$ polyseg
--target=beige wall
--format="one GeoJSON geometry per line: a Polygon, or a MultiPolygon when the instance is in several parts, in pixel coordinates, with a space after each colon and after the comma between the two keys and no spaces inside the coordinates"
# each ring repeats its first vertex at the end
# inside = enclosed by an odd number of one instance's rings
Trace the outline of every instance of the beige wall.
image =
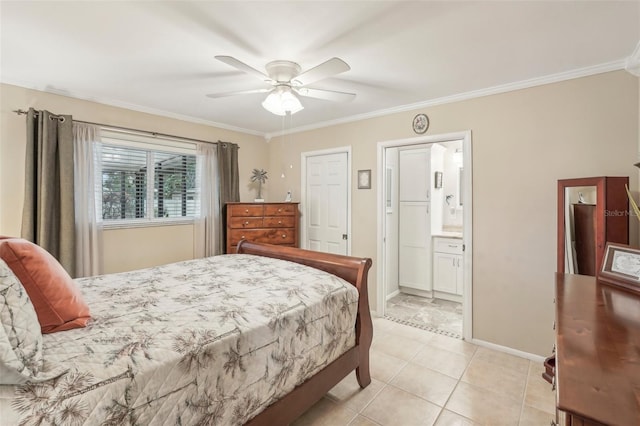
{"type": "MultiPolygon", "coordinates": [[[[430,117],[429,135],[472,130],[473,184],[473,338],[540,355],[547,355],[552,344],[553,294],[556,248],[556,180],[563,178],[608,175],[631,176],[631,190],[638,192],[637,169],[632,166],[637,157],[639,142],[639,102],[638,79],[623,71],[619,71],[423,109],[430,117]]],[[[301,152],[351,145],[353,154],[352,255],[371,257],[376,262],[377,226],[376,222],[377,142],[414,137],[410,124],[417,110],[287,136],[284,141],[275,139],[270,142],[271,169],[279,175],[282,165],[294,165],[286,177],[272,181],[271,192],[279,196],[292,187],[296,201],[300,193],[300,156],[301,152]],[[358,169],[373,169],[373,190],[358,190],[355,186],[355,174],[358,169]]],[[[370,298],[375,304],[377,289],[375,265],[370,274],[371,291],[370,298]]],[[[632,221],[632,243],[637,244],[638,225],[632,221]]]]}
{"type": "MultiPolygon", "coordinates": [[[[556,180],[563,178],[603,175],[630,175],[632,190],[638,194],[638,171],[634,166],[640,145],[639,131],[640,90],[637,78],[620,71],[424,109],[430,118],[429,135],[472,130],[473,170],[473,304],[474,338],[540,355],[547,355],[553,339],[551,326],[553,315],[553,274],[555,270],[555,242],[556,180]]],[[[288,189],[293,189],[294,201],[300,201],[300,153],[347,145],[352,147],[353,213],[352,254],[376,259],[377,230],[376,215],[376,151],[378,142],[413,137],[411,121],[417,110],[275,138],[268,145],[259,137],[5,85],[0,85],[0,234],[19,234],[24,172],[24,117],[11,113],[12,109],[32,107],[73,115],[77,119],[215,141],[219,139],[240,143],[240,180],[247,183],[252,168],[264,168],[270,172],[264,194],[267,201],[282,201],[288,189]],[[373,190],[356,190],[355,172],[359,169],[373,169],[373,190]]],[[[105,236],[105,266],[108,271],[131,269],[192,257],[193,232],[190,226],[109,230],[105,236]]],[[[374,304],[377,291],[376,266],[370,273],[371,299],[374,304]]],[[[255,194],[246,184],[241,186],[242,201],[250,201],[255,194]]],[[[632,220],[632,243],[638,244],[638,226],[632,220]]]]}
{"type": "MultiPolygon", "coordinates": [[[[2,84],[0,91],[0,235],[20,235],[20,230],[24,185],[24,163],[26,132],[25,116],[14,114],[12,110],[29,108],[44,109],[61,114],[70,114],[77,120],[93,122],[210,141],[222,140],[236,143],[240,146],[239,157],[241,201],[252,200],[255,194],[248,185],[252,168],[268,168],[268,145],[262,137],[124,109],[23,88],[2,84]]],[[[193,226],[179,226],[139,228],[130,230],[112,229],[104,232],[105,273],[128,270],[193,258],[193,226]]]]}

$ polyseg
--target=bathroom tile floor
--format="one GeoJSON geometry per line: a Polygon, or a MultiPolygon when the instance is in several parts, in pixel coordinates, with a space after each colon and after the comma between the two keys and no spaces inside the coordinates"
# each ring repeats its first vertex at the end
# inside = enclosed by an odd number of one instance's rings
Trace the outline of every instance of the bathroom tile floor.
{"type": "Polygon", "coordinates": [[[321,400],[291,425],[295,426],[312,425],[343,426],[367,425],[398,426],[430,425],[443,426],[463,425],[512,426],[537,426],[550,424],[555,412],[554,394],[550,385],[541,378],[542,364],[472,344],[462,340],[400,324],[383,318],[375,318],[374,323],[374,336],[371,352],[371,368],[372,382],[366,389],[360,389],[353,372],[337,385],[321,400]]]}
{"type": "Polygon", "coordinates": [[[454,337],[461,338],[462,334],[462,304],[456,302],[438,299],[421,297],[402,293],[400,293],[387,301],[385,316],[392,321],[449,336],[454,337]]]}

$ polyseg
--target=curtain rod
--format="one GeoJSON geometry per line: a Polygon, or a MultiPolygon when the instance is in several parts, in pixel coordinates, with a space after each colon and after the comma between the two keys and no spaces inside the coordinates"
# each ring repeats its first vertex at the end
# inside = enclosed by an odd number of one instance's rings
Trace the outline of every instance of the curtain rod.
{"type": "MultiPolygon", "coordinates": [[[[206,143],[210,144],[225,143],[230,143],[219,140],[215,142],[190,138],[162,133],[155,132],[111,125],[107,125],[99,123],[77,120],[74,119],[73,122],[81,123],[86,124],[98,126],[102,128],[126,131],[126,132],[139,133],[150,135],[154,137],[164,137],[176,139],[181,139],[186,141],[206,143]]],[[[28,111],[17,109],[12,111],[19,115],[26,115],[28,111]]],[[[52,114],[52,117],[55,118],[64,120],[64,117],[52,114]]],[[[39,113],[36,111],[36,115],[39,113]]]]}

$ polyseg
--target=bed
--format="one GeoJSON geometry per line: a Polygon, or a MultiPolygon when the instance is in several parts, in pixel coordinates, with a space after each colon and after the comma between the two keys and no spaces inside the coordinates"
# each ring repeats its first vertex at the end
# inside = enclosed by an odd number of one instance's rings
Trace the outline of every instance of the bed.
{"type": "Polygon", "coordinates": [[[370,384],[369,353],[373,333],[367,293],[367,276],[372,260],[242,241],[236,254],[199,259],[135,271],[76,280],[91,310],[92,319],[85,327],[42,336],[46,367],[65,371],[56,378],[38,383],[0,386],[0,418],[3,424],[211,424],[286,425],[303,413],[354,369],[361,388],[370,384]]]}

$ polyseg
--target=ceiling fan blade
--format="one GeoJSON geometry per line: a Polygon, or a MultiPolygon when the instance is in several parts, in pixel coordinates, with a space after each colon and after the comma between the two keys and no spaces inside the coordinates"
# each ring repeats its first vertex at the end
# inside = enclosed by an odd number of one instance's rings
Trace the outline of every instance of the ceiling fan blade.
{"type": "Polygon", "coordinates": [[[352,93],[343,92],[320,89],[317,89],[302,87],[293,89],[301,96],[309,97],[326,100],[340,102],[347,102],[356,98],[356,94],[352,93]]]}
{"type": "Polygon", "coordinates": [[[269,88],[266,88],[262,89],[257,89],[241,91],[222,92],[220,93],[208,94],[205,96],[212,98],[219,98],[237,95],[251,94],[256,93],[266,93],[271,91],[273,89],[269,88]]]}
{"type": "Polygon", "coordinates": [[[272,81],[269,76],[244,63],[233,57],[229,56],[222,56],[218,55],[214,58],[222,62],[246,73],[254,76],[260,79],[261,81],[270,82],[272,81]]]}
{"type": "Polygon", "coordinates": [[[350,66],[341,59],[335,57],[320,64],[315,67],[308,70],[295,77],[293,82],[297,85],[304,86],[346,71],[350,70],[350,66]]]}

